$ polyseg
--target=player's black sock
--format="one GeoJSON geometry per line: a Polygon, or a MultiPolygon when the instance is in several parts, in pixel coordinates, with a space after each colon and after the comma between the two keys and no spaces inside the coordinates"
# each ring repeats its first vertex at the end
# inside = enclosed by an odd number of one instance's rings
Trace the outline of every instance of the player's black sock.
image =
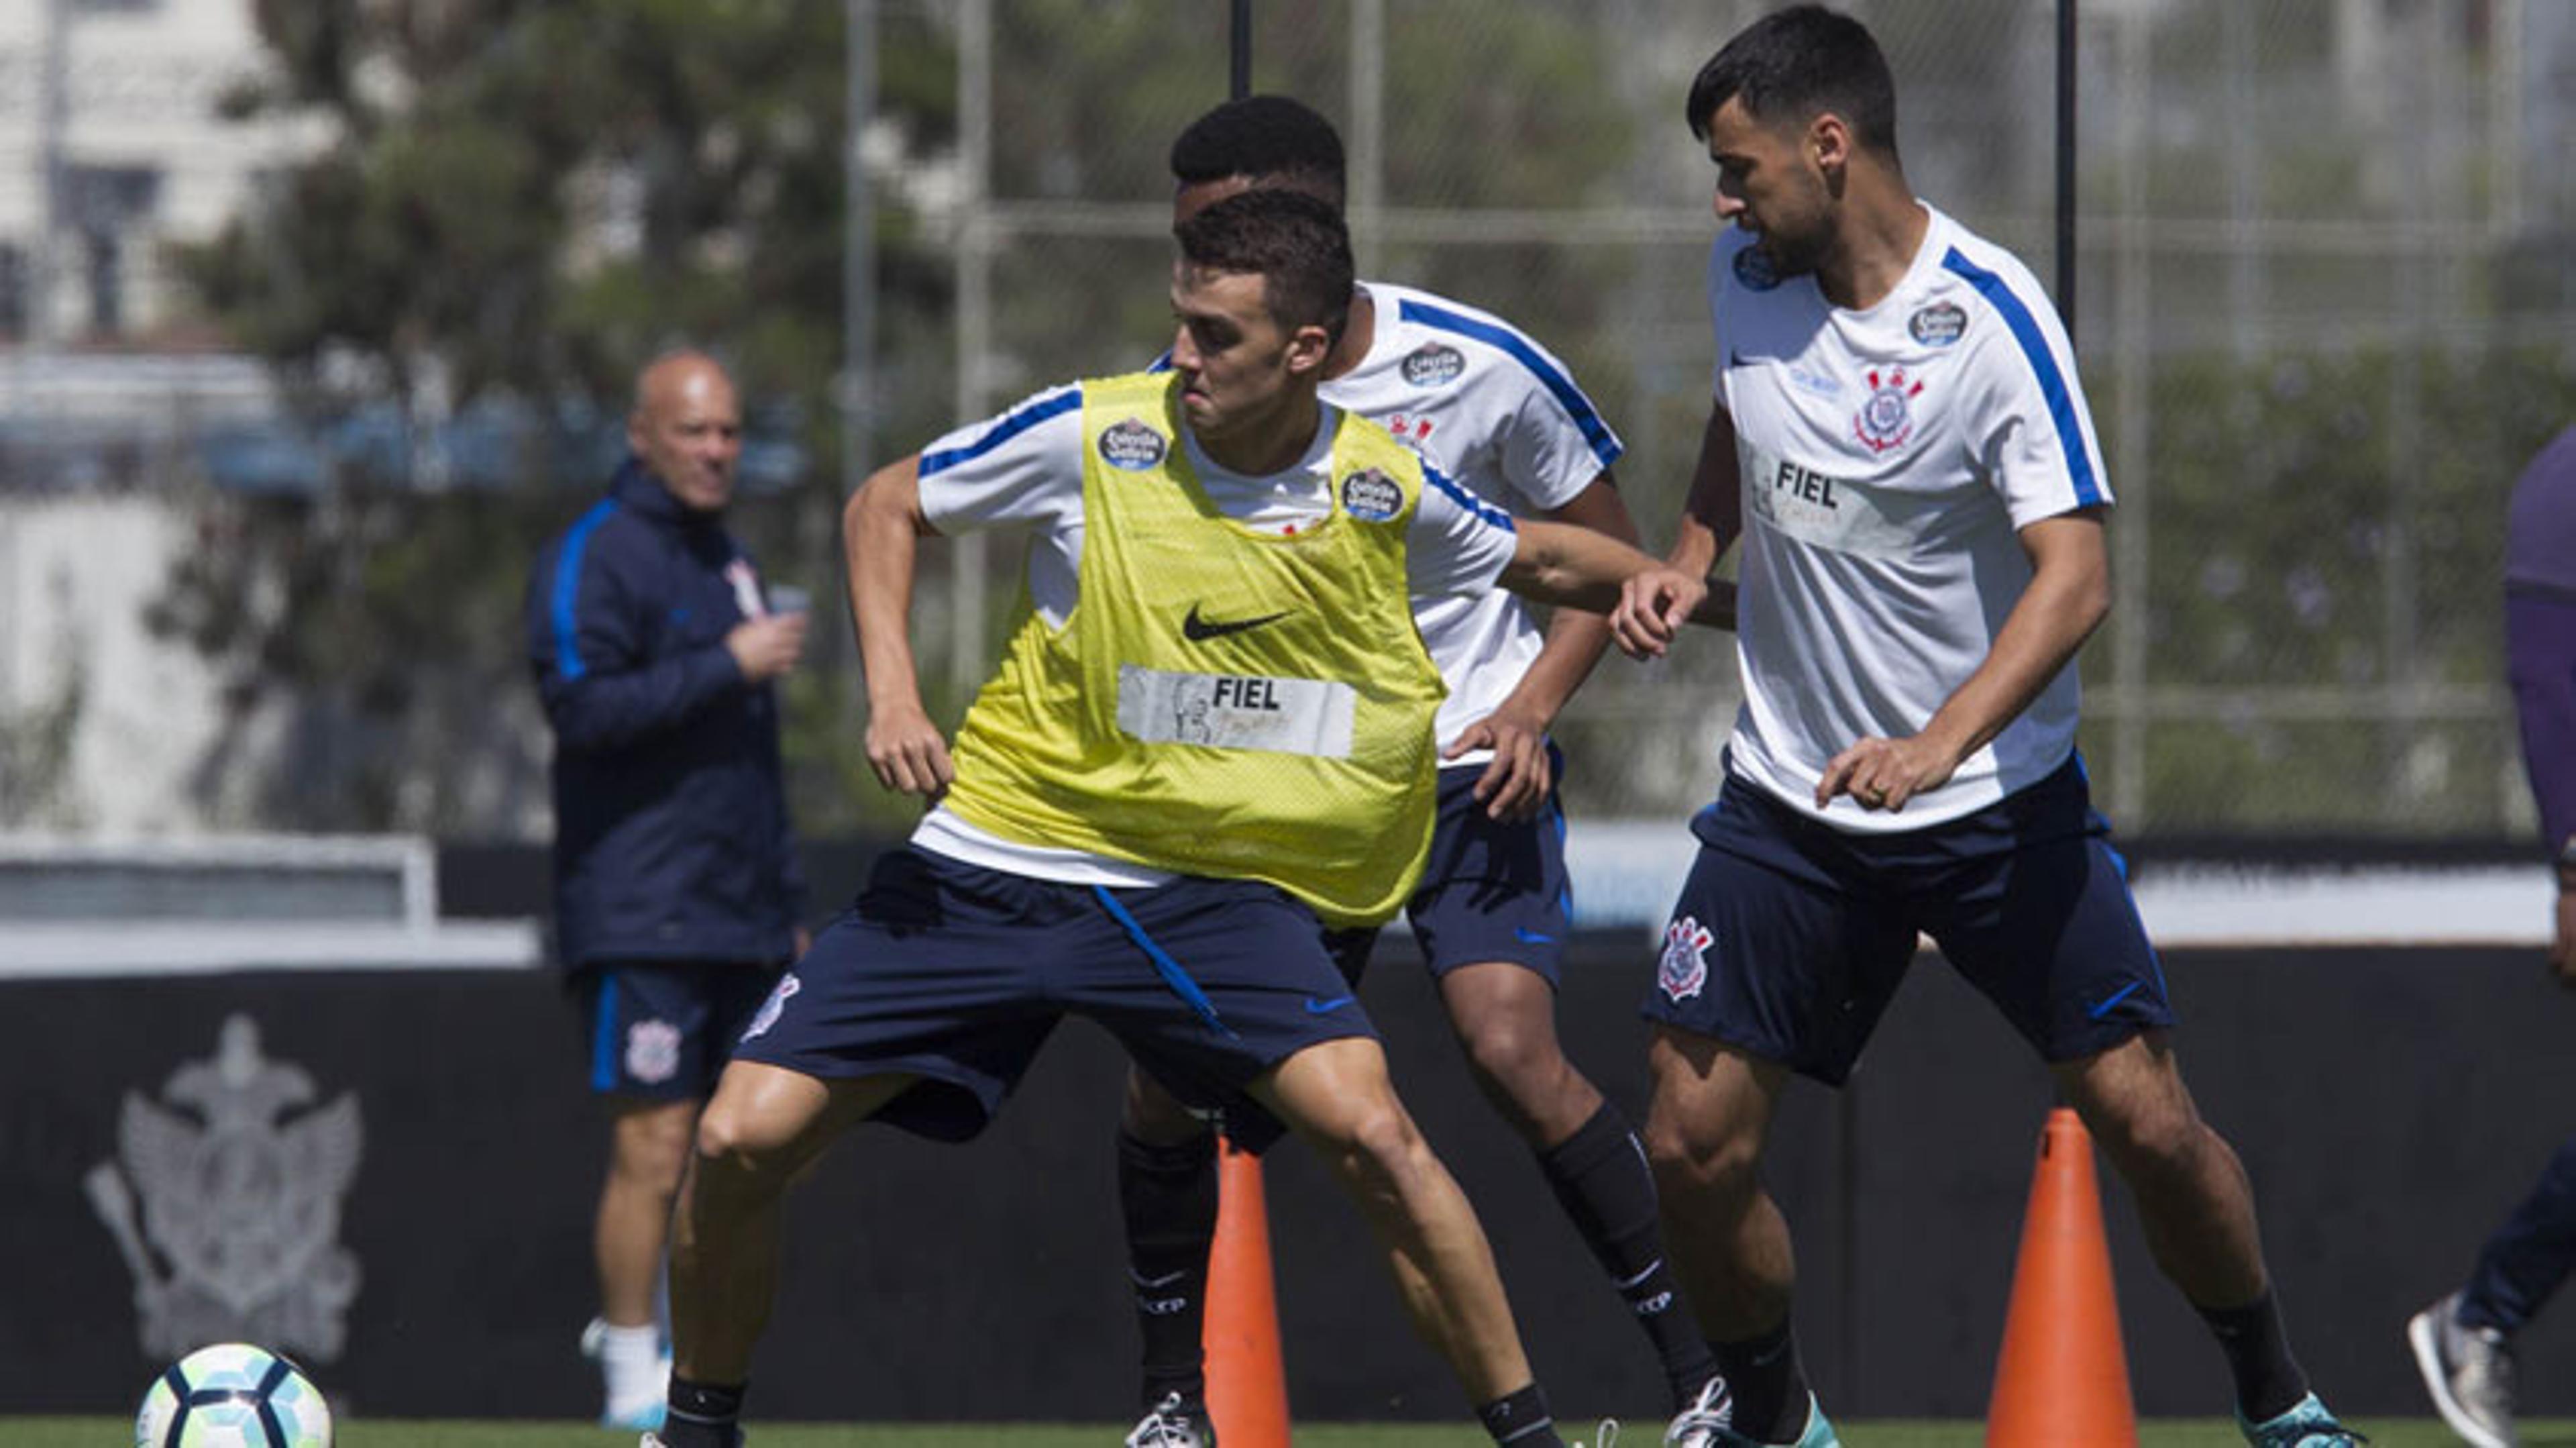
{"type": "Polygon", "coordinates": [[[666,1418],[659,1435],[666,1448],[737,1448],[741,1441],[738,1421],[748,1384],[721,1385],[695,1382],[675,1374],[671,1380],[666,1418]]]}
{"type": "Polygon", "coordinates": [[[1799,1359],[1792,1320],[1786,1315],[1773,1330],[1746,1340],[1709,1343],[1719,1371],[1724,1375],[1734,1399],[1732,1430],[1764,1443],[1793,1443],[1803,1433],[1811,1394],[1799,1359]]]}
{"type": "Polygon", "coordinates": [[[1142,1407],[1152,1409],[1169,1393],[1180,1393],[1185,1407],[1203,1406],[1205,1390],[1202,1339],[1207,1271],[1218,1208],[1213,1133],[1176,1145],[1149,1144],[1121,1130],[1118,1140],[1118,1177],[1142,1342],[1142,1407]]]}
{"type": "Polygon", "coordinates": [[[1556,1432],[1544,1391],[1533,1382],[1519,1390],[1478,1408],[1478,1417],[1497,1444],[1509,1445],[1513,1448],[1564,1448],[1563,1441],[1556,1432]]]}
{"type": "Polygon", "coordinates": [[[2302,1400],[2309,1391],[2309,1380],[2290,1352],[2275,1295],[2268,1290],[2251,1304],[2223,1310],[2195,1306],[2218,1340],[2234,1378],[2239,1409],[2250,1422],[2260,1423],[2282,1414],[2302,1400]]]}
{"type": "Polygon", "coordinates": [[[1678,1412],[1715,1371],[1714,1362],[1680,1298],[1673,1273],[1662,1253],[1655,1186],[1645,1154],[1624,1116],[1605,1099],[1599,1110],[1566,1140],[1537,1154],[1540,1169],[1582,1238],[1636,1316],[1658,1354],[1678,1412]]]}

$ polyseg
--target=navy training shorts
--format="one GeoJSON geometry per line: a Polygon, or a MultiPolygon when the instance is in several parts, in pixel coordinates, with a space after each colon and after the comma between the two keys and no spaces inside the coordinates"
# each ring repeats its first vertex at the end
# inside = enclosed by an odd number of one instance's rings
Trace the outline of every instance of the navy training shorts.
{"type": "Polygon", "coordinates": [[[2174,1020],[2159,962],[2141,924],[2106,823],[2092,808],[2079,758],[1974,815],[1892,835],[1845,832],[1822,824],[1729,773],[1716,802],[1691,821],[1702,847],[1670,917],[1656,979],[1642,1012],[1647,1019],[1730,1044],[1830,1084],[1846,1081],[1913,957],[1920,935],[1929,935],[1956,969],[2051,1063],[2080,1059],[2174,1020]]]}
{"type": "MultiPolygon", "coordinates": [[[[1565,822],[1554,790],[1533,819],[1497,822],[1472,793],[1484,765],[1444,768],[1439,775],[1438,811],[1428,862],[1421,882],[1407,904],[1407,916],[1434,977],[1464,965],[1497,961],[1522,965],[1557,986],[1570,919],[1570,887],[1565,860],[1565,822]]],[[[1551,743],[1549,753],[1556,780],[1563,780],[1563,759],[1551,743]]]]}
{"type": "Polygon", "coordinates": [[[1139,1065],[1188,1106],[1223,1112],[1228,1136],[1246,1150],[1261,1150],[1281,1135],[1280,1125],[1244,1094],[1247,1084],[1299,1050],[1327,1040],[1377,1034],[1338,967],[1313,912],[1276,887],[1257,882],[1186,877],[1153,888],[1109,888],[1032,879],[905,848],[880,856],[856,904],[830,924],[752,1018],[735,1055],[828,1080],[898,1072],[922,1077],[874,1118],[938,1141],[968,1140],[989,1124],[1055,1026],[1067,1013],[1088,1017],[1112,1032],[1139,1065]]]}
{"type": "Polygon", "coordinates": [[[700,1099],[710,1094],[735,1040],[780,977],[784,966],[710,962],[632,961],[588,964],[570,979],[585,1027],[593,1091],[665,1101],[700,1099]]]}

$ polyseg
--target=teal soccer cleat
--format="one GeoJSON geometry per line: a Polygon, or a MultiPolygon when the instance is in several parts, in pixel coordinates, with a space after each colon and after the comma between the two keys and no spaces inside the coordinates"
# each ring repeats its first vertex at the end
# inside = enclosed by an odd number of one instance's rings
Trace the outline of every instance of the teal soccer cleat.
{"type": "Polygon", "coordinates": [[[2343,1426],[2312,1392],[2285,1413],[2259,1424],[2251,1423],[2238,1413],[2238,1424],[2252,1448],[2353,1448],[2366,1441],[2361,1435],[2343,1426]]]}
{"type": "Polygon", "coordinates": [[[1790,1445],[1769,1445],[1734,1430],[1731,1421],[1733,1406],[1723,1379],[1712,1379],[1689,1407],[1672,1420],[1663,1440],[1666,1448],[1841,1448],[1840,1442],[1812,1392],[1809,1396],[1809,1410],[1801,1435],[1790,1445]]]}

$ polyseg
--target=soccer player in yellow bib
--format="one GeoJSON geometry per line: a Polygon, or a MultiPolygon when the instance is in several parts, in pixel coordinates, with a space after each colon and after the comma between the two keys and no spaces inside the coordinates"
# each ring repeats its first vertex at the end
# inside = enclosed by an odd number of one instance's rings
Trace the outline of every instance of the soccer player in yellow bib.
{"type": "Polygon", "coordinates": [[[1095,1018],[1184,1103],[1223,1110],[1236,1137],[1256,1147],[1283,1125],[1310,1141],[1372,1226],[1417,1329],[1448,1361],[1489,1433],[1524,1448],[1559,1444],[1475,1214],[1397,1100],[1376,1035],[1328,951],[1322,926],[1370,926],[1399,909],[1423,866],[1432,815],[1440,680],[1411,617],[1413,597],[1508,586],[1549,602],[1606,610],[1628,591],[1661,604],[1632,612],[1618,639],[1631,654],[1655,655],[1706,600],[1706,586],[1598,532],[1506,516],[1446,482],[1375,424],[1320,403],[1315,388],[1354,285],[1347,235],[1334,208],[1302,194],[1262,190],[1217,203],[1181,225],[1171,296],[1179,324],[1169,373],[1059,387],[873,475],[844,511],[850,590],[871,696],[866,751],[884,784],[936,802],[907,848],[884,856],[856,906],[827,929],[754,1019],[704,1114],[673,1250],[674,1381],[661,1443],[678,1448],[734,1445],[751,1351],[773,1295],[785,1187],[841,1130],[868,1118],[948,1141],[980,1131],[1064,1013],[1095,1018]],[[920,538],[1003,523],[1030,527],[1029,615],[950,746],[921,704],[907,629],[920,538]]]}

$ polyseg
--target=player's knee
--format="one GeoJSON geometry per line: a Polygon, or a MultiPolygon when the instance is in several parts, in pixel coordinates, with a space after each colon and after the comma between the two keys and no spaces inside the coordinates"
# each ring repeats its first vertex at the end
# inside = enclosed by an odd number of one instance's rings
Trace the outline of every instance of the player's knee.
{"type": "Polygon", "coordinates": [[[2085,1114],[2088,1127],[2107,1156],[2129,1172],[2152,1171],[2183,1166],[2195,1159],[2204,1146],[2207,1130],[2187,1099],[2143,1094],[2105,1101],[2085,1114]]]}
{"type": "Polygon", "coordinates": [[[1472,1070],[1488,1090],[1515,1099],[1538,1099],[1550,1094],[1567,1067],[1554,1035],[1545,1022],[1501,1019],[1483,1023],[1464,1042],[1472,1070]]]}
{"type": "Polygon", "coordinates": [[[1689,1120],[1667,1113],[1653,1114],[1640,1134],[1660,1192],[1669,1200],[1689,1200],[1703,1210],[1726,1210],[1733,1206],[1750,1203],[1758,1192],[1759,1150],[1748,1133],[1726,1131],[1721,1125],[1689,1120]]]}
{"type": "Polygon", "coordinates": [[[1374,1192],[1400,1192],[1400,1185],[1428,1159],[1428,1148],[1411,1118],[1391,1095],[1353,1109],[1333,1125],[1327,1153],[1341,1175],[1357,1188],[1374,1192]]]}
{"type": "Polygon", "coordinates": [[[695,1134],[695,1148],[701,1173],[757,1177],[777,1174],[792,1135],[773,1122],[763,1120],[757,1113],[742,1109],[720,1098],[701,1114],[695,1134]]]}
{"type": "Polygon", "coordinates": [[[620,1131],[616,1139],[615,1169],[619,1174],[667,1195],[676,1190],[686,1166],[692,1139],[692,1122],[684,1115],[673,1119],[656,1121],[647,1126],[620,1131]]]}

